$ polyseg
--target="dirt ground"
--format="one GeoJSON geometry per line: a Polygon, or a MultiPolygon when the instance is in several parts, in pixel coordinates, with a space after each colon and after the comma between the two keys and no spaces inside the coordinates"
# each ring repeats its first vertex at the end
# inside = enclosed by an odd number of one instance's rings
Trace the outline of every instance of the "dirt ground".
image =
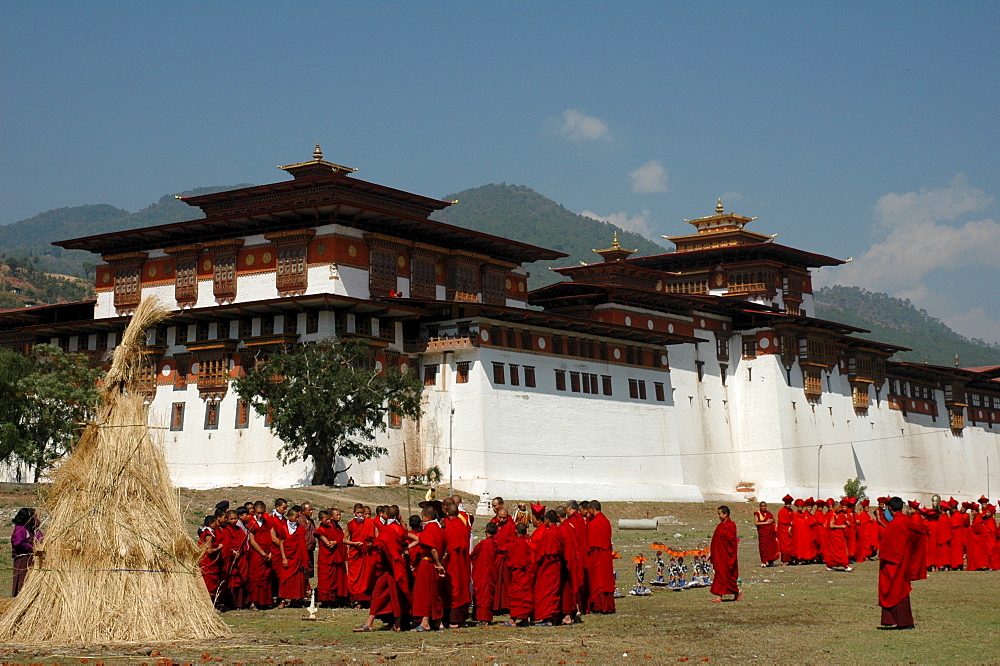
{"type": "MultiPolygon", "coordinates": [[[[2,663],[268,664],[281,663],[343,663],[594,664],[621,662],[938,663],[996,662],[1000,656],[1000,616],[997,612],[1000,572],[941,572],[915,584],[912,597],[917,631],[887,632],[875,630],[880,616],[876,603],[877,562],[861,563],[853,573],[832,573],[817,565],[760,569],[750,504],[732,505],[741,538],[740,561],[745,600],[712,605],[707,588],[672,592],[655,588],[653,596],[635,597],[625,594],[635,584],[632,557],[640,553],[653,560],[652,540],[679,549],[697,548],[709,541],[716,522],[714,504],[608,503],[603,507],[611,520],[673,515],[678,523],[654,531],[614,530],[615,547],[623,557],[618,562],[619,588],[624,595],[614,616],[590,616],[574,627],[508,629],[498,626],[465,628],[428,634],[381,632],[357,635],[350,630],[364,620],[364,610],[320,609],[317,620],[308,622],[305,609],[225,612],[224,619],[233,629],[233,638],[209,643],[75,648],[0,645],[2,663]]],[[[311,501],[316,507],[348,508],[358,500],[372,506],[395,503],[406,509],[406,491],[402,488],[339,488],[314,487],[280,491],[257,488],[225,488],[206,491],[179,490],[179,502],[192,535],[201,519],[221,498],[236,502],[283,496],[291,502],[311,501]]],[[[11,517],[20,506],[36,506],[46,489],[29,485],[0,484],[0,539],[9,540],[11,517]]],[[[9,548],[2,547],[0,586],[9,591],[10,576],[9,548]]],[[[412,507],[423,497],[422,491],[412,491],[412,507]]],[[[655,573],[647,571],[647,584],[655,573]]]]}

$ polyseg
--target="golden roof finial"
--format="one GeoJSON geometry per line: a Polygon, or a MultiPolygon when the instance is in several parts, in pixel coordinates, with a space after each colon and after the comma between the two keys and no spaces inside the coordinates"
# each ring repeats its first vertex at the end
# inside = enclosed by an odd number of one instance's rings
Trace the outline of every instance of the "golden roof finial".
{"type": "Polygon", "coordinates": [[[313,153],[313,158],[318,161],[322,160],[323,154],[319,142],[317,142],[313,153]]]}
{"type": "Polygon", "coordinates": [[[603,250],[592,250],[597,254],[601,255],[605,262],[619,261],[638,251],[625,249],[620,246],[616,230],[613,237],[613,242],[610,248],[603,250]]]}
{"type": "Polygon", "coordinates": [[[718,197],[717,204],[715,210],[717,214],[721,214],[724,212],[724,208],[720,197],[719,199],[718,197]]]}
{"type": "Polygon", "coordinates": [[[614,232],[612,247],[616,249],[620,249],[619,240],[618,241],[617,231],[614,232]]]}

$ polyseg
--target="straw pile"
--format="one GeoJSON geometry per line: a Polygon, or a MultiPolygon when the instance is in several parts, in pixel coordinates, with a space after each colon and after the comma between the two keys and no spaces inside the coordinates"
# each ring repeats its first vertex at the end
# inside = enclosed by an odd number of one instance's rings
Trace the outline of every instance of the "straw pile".
{"type": "Polygon", "coordinates": [[[149,297],[141,303],[114,353],[113,365],[105,376],[102,392],[103,403],[97,422],[87,425],[74,452],[55,470],[53,487],[45,504],[50,520],[25,585],[0,618],[0,641],[7,643],[81,645],[208,639],[227,636],[230,632],[213,607],[197,566],[200,552],[184,529],[176,493],[171,484],[162,449],[151,439],[142,395],[134,390],[142,363],[146,329],[164,319],[169,313],[149,297]]]}

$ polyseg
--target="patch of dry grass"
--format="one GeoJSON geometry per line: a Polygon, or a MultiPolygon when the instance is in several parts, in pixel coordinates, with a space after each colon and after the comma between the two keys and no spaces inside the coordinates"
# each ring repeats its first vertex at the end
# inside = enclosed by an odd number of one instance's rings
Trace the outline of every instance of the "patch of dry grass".
{"type": "MultiPolygon", "coordinates": [[[[996,614],[1000,572],[941,572],[915,584],[913,602],[918,630],[879,632],[876,599],[877,563],[861,563],[853,573],[829,573],[819,566],[759,568],[751,505],[732,506],[741,536],[741,570],[746,599],[737,603],[711,604],[708,589],[673,592],[657,590],[651,597],[619,599],[615,616],[587,616],[584,623],[568,628],[509,629],[496,626],[425,634],[381,632],[354,635],[350,629],[363,621],[364,611],[320,609],[318,622],[307,622],[304,609],[226,613],[224,619],[236,636],[230,640],[191,644],[166,644],[123,650],[97,648],[91,651],[0,649],[0,660],[8,662],[80,663],[80,658],[108,663],[207,663],[217,661],[246,664],[351,662],[356,663],[515,663],[576,664],[693,662],[866,663],[963,663],[996,661],[1000,650],[1000,622],[996,614]]],[[[623,556],[618,565],[620,588],[623,593],[634,583],[631,557],[641,552],[650,557],[652,539],[689,549],[707,541],[715,524],[715,504],[606,503],[605,510],[614,525],[620,517],[675,515],[681,524],[651,532],[615,530],[615,547],[623,556]]],[[[320,508],[329,505],[345,507],[355,502],[405,504],[404,489],[312,488],[286,490],[240,488],[181,492],[182,509],[187,503],[192,516],[203,513],[222,498],[238,501],[283,495],[290,501],[310,500],[320,508]]],[[[0,505],[16,499],[0,492],[0,505]]],[[[9,587],[9,570],[0,583],[9,587]]],[[[20,501],[32,492],[22,487],[20,501]]]]}

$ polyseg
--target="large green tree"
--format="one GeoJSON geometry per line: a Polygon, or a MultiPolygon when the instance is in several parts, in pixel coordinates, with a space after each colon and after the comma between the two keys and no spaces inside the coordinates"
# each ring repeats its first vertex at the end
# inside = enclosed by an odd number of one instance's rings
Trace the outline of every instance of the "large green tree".
{"type": "Polygon", "coordinates": [[[29,357],[18,360],[11,355],[4,355],[0,360],[0,397],[5,403],[0,410],[0,459],[13,463],[24,463],[33,468],[36,482],[63,456],[70,452],[78,440],[83,424],[93,419],[99,400],[97,385],[101,370],[92,366],[87,357],[81,354],[67,353],[58,347],[47,345],[36,345],[29,357]]]}
{"type": "Polygon", "coordinates": [[[329,340],[299,346],[286,352],[272,355],[234,383],[234,389],[241,399],[248,401],[259,415],[270,415],[270,427],[284,443],[277,455],[285,462],[312,459],[314,466],[313,484],[333,484],[337,457],[363,461],[387,453],[386,449],[375,444],[376,433],[385,431],[391,412],[403,417],[420,418],[422,385],[415,372],[401,373],[394,368],[378,369],[374,361],[372,348],[363,339],[329,340]]]}

